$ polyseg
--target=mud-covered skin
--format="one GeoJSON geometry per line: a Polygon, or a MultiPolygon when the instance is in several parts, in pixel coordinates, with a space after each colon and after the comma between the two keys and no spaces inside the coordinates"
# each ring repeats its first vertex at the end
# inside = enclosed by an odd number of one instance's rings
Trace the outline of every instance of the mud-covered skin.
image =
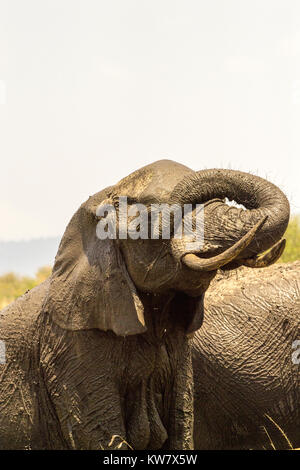
{"type": "Polygon", "coordinates": [[[143,300],[150,305],[147,314],[148,333],[120,338],[113,333],[93,329],[85,331],[67,331],[55,324],[47,314],[39,313],[50,281],[46,282],[29,292],[1,312],[0,321],[1,338],[5,341],[7,352],[5,365],[0,365],[1,380],[0,385],[0,449],[96,449],[115,448],[124,440],[134,449],[179,448],[190,448],[192,423],[188,421],[178,423],[176,417],[177,407],[192,420],[193,402],[192,377],[189,340],[184,333],[184,325],[166,296],[162,305],[170,305],[162,312],[158,311],[163,300],[158,297],[153,304],[153,298],[143,300]],[[151,321],[150,310],[156,309],[158,321],[151,321]],[[109,447],[113,435],[118,436],[109,447]]]}
{"type": "Polygon", "coordinates": [[[135,449],[191,449],[193,445],[193,385],[190,334],[200,328],[203,317],[203,296],[218,268],[233,260],[247,258],[273,246],[282,237],[289,220],[289,204],[283,193],[267,181],[249,174],[234,171],[214,170],[200,174],[176,162],[161,160],[136,171],[115,185],[95,194],[82,204],[69,223],[61,241],[49,281],[20,298],[0,313],[0,340],[5,341],[7,349],[7,361],[0,369],[0,447],[6,449],[24,448],[41,449],[105,449],[131,446],[135,449]],[[141,202],[149,207],[152,203],[205,203],[204,248],[188,254],[189,238],[130,240],[98,237],[99,207],[105,208],[109,204],[118,211],[119,196],[127,196],[129,205],[141,202]],[[221,200],[227,193],[251,209],[242,212],[228,206],[221,200]],[[196,270],[183,262],[187,254],[196,259],[196,270]]]}
{"type": "Polygon", "coordinates": [[[190,448],[191,434],[191,422],[186,422],[185,413],[192,419],[193,401],[192,376],[189,341],[184,332],[184,328],[170,316],[171,310],[165,308],[163,313],[156,302],[157,321],[153,322],[151,312],[153,299],[149,297],[149,305],[145,298],[144,305],[148,304],[149,309],[146,313],[147,333],[125,337],[116,336],[113,332],[104,332],[95,329],[86,331],[67,331],[57,326],[49,318],[39,329],[43,331],[40,349],[41,366],[50,397],[58,417],[66,445],[78,449],[107,449],[113,436],[118,436],[114,441],[114,448],[124,439],[133,449],[157,449],[166,446],[166,448],[190,448]],[[176,408],[182,410],[182,420],[178,419],[176,408]],[[185,428],[178,432],[175,425],[185,428]]]}
{"type": "MultiPolygon", "coordinates": [[[[46,396],[45,387],[40,385],[39,370],[39,365],[35,354],[37,345],[36,336],[36,322],[49,281],[45,281],[42,285],[33,289],[0,312],[0,332],[1,340],[5,342],[6,350],[6,364],[0,364],[0,449],[31,449],[33,443],[35,448],[44,448],[43,437],[40,432],[40,428],[35,426],[33,422],[38,422],[40,414],[41,402],[46,396]]],[[[49,427],[53,424],[49,414],[45,412],[45,419],[49,419],[49,427]]]]}
{"type": "Polygon", "coordinates": [[[292,342],[300,338],[300,262],[275,265],[266,269],[251,270],[244,268],[217,276],[206,293],[205,302],[205,313],[202,328],[195,334],[193,344],[193,361],[195,388],[195,411],[194,436],[196,449],[254,449],[271,448],[268,433],[276,448],[288,448],[289,444],[276,427],[266,415],[270,416],[286,434],[294,447],[300,447],[300,366],[292,362],[292,342]]]}

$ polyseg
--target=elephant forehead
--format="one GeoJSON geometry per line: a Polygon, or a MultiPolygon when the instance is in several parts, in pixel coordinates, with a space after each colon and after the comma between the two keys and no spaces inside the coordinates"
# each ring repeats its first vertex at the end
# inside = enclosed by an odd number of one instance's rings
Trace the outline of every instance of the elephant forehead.
{"type": "Polygon", "coordinates": [[[116,196],[128,196],[143,201],[168,201],[171,192],[179,181],[183,179],[188,173],[192,174],[195,172],[184,165],[168,160],[160,160],[137,170],[121,180],[114,188],[114,192],[116,196]]]}

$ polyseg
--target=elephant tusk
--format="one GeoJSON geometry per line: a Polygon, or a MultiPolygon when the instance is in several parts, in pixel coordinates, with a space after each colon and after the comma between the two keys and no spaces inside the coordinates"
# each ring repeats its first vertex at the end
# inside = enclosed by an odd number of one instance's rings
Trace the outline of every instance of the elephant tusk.
{"type": "Polygon", "coordinates": [[[258,257],[250,258],[242,260],[241,259],[241,264],[248,267],[255,268],[262,268],[267,267],[275,263],[281,256],[285,248],[286,244],[286,241],[287,240],[283,239],[278,242],[266,253],[258,257]]]}
{"type": "Polygon", "coordinates": [[[188,267],[194,270],[199,271],[209,271],[216,270],[235,259],[251,242],[255,236],[258,231],[262,226],[266,222],[267,216],[263,218],[251,229],[237,242],[231,247],[222,253],[214,257],[210,258],[199,258],[197,255],[190,253],[187,254],[182,257],[182,262],[188,267]]]}

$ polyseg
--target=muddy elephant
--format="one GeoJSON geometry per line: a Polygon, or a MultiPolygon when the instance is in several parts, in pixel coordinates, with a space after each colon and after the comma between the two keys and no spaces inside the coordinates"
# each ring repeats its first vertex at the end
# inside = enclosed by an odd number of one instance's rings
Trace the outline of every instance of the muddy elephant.
{"type": "Polygon", "coordinates": [[[73,216],[61,241],[50,279],[20,298],[0,313],[0,339],[6,347],[6,362],[0,366],[0,447],[6,449],[103,449],[122,448],[145,449],[189,449],[193,447],[193,382],[190,335],[200,327],[203,317],[203,296],[219,267],[235,262],[252,265],[270,263],[278,257],[283,247],[282,237],[288,224],[289,206],[287,199],[277,187],[261,178],[235,171],[223,170],[206,170],[198,173],[178,163],[162,160],[139,169],[116,184],[90,197],[73,216]],[[148,210],[153,204],[191,205],[193,214],[197,204],[203,204],[204,218],[204,242],[201,249],[191,248],[190,236],[177,238],[171,230],[169,238],[164,238],[160,230],[157,237],[120,237],[121,224],[117,227],[118,237],[100,238],[97,232],[99,222],[105,220],[103,208],[112,207],[118,217],[121,197],[127,198],[128,210],[140,203],[148,210]],[[244,205],[247,210],[230,207],[223,201],[226,197],[244,205]],[[271,247],[269,254],[260,254],[271,247]]]}
{"type": "Polygon", "coordinates": [[[287,264],[277,264],[266,269],[251,270],[243,268],[216,276],[206,294],[205,301],[205,313],[202,327],[195,335],[193,345],[193,358],[195,389],[195,415],[194,432],[196,449],[283,449],[300,447],[300,343],[293,343],[300,340],[300,261],[287,264]]]}

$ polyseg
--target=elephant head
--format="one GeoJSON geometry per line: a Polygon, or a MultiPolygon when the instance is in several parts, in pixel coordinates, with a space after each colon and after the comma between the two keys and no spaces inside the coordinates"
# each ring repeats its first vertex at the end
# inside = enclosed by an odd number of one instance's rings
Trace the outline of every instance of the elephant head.
{"type": "MultiPolygon", "coordinates": [[[[281,239],[286,229],[289,218],[289,204],[284,194],[273,184],[259,177],[237,171],[216,169],[196,172],[180,164],[165,159],[141,168],[123,179],[119,183],[92,196],[82,205],[70,221],[60,245],[56,258],[48,294],[44,304],[44,311],[50,314],[55,322],[63,328],[74,330],[97,328],[105,331],[111,330],[117,335],[132,335],[145,332],[147,328],[144,317],[143,304],[139,292],[144,292],[156,294],[179,291],[191,297],[201,298],[218,268],[230,268],[243,263],[252,267],[270,264],[279,257],[285,245],[281,239]],[[171,236],[170,240],[154,239],[111,239],[101,240],[96,236],[97,208],[104,203],[110,203],[118,209],[119,196],[127,196],[129,204],[143,203],[148,207],[151,203],[188,204],[204,204],[204,244],[200,251],[187,250],[188,240],[183,239],[177,240],[171,236]],[[246,210],[226,205],[225,197],[244,205],[246,210]],[[257,255],[270,248],[271,252],[258,259],[257,255]]],[[[199,325],[190,318],[189,329],[196,329],[199,325]]]]}

